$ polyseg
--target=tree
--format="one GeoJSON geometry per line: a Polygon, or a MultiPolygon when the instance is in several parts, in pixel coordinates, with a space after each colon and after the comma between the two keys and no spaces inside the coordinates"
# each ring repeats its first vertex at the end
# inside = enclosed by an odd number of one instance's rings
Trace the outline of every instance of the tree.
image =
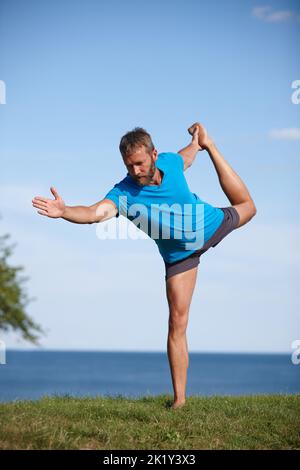
{"type": "Polygon", "coordinates": [[[44,334],[42,327],[34,322],[32,318],[25,313],[25,307],[33,298],[29,298],[21,285],[29,278],[23,276],[19,277],[18,272],[25,269],[21,266],[11,266],[7,263],[7,259],[12,253],[14,246],[6,246],[6,240],[11,236],[8,234],[0,236],[0,330],[5,331],[13,330],[21,333],[23,338],[35,344],[38,344],[39,334],[44,334]]]}

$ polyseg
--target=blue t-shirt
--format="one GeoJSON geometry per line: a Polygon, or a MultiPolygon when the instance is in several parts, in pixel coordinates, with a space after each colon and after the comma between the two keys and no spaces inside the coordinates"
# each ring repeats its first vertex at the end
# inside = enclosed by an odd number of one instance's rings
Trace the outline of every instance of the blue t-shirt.
{"type": "Polygon", "coordinates": [[[190,192],[184,173],[184,164],[183,157],[177,153],[166,152],[159,154],[155,163],[157,168],[163,172],[163,178],[160,185],[146,185],[142,186],[135,182],[129,173],[106,194],[105,199],[110,199],[115,203],[118,209],[117,217],[121,214],[127,218],[154,240],[163,259],[169,264],[186,258],[204,245],[212,236],[224,219],[224,214],[222,210],[213,206],[202,200],[194,193],[190,192]]]}

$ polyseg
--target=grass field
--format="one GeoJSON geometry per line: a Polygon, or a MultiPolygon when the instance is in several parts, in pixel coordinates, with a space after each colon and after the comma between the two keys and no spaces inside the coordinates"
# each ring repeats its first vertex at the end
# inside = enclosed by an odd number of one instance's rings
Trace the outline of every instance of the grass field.
{"type": "Polygon", "coordinates": [[[18,401],[0,404],[0,449],[143,449],[148,450],[169,449],[300,449],[300,395],[266,395],[235,397],[202,397],[196,396],[188,397],[186,405],[182,408],[175,410],[170,409],[171,396],[167,395],[134,399],[120,396],[115,397],[77,398],[66,396],[45,397],[37,401],[18,401]]]}

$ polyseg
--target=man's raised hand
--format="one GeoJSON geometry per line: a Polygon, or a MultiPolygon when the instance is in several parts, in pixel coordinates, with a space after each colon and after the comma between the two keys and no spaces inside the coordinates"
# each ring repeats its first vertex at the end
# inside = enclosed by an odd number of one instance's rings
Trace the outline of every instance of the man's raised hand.
{"type": "Polygon", "coordinates": [[[34,197],[32,201],[32,205],[38,209],[38,213],[41,215],[47,216],[51,218],[57,218],[61,217],[64,213],[65,209],[65,203],[59,195],[54,187],[51,187],[50,189],[55,199],[50,199],[39,196],[34,197]]]}
{"type": "Polygon", "coordinates": [[[197,122],[188,128],[188,130],[189,134],[193,136],[193,141],[195,138],[200,148],[199,149],[200,151],[205,149],[207,148],[209,144],[211,139],[210,139],[204,126],[198,122],[197,122]]]}

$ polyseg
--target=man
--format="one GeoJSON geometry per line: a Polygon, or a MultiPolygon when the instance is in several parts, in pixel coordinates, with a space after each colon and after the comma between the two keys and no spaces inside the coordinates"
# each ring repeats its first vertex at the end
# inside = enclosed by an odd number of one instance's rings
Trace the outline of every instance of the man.
{"type": "Polygon", "coordinates": [[[95,223],[104,221],[121,214],[136,224],[154,240],[164,261],[166,272],[165,278],[166,292],[169,308],[169,326],[167,347],[174,392],[173,410],[185,405],[188,362],[189,361],[186,334],[190,306],[196,281],[200,256],[211,247],[215,247],[219,242],[233,230],[249,222],[256,213],[256,207],[245,185],[221,154],[202,124],[196,122],[187,130],[192,136],[191,143],[177,153],[158,153],[154,146],[150,135],[143,128],[136,128],[122,137],[119,148],[127,171],[127,176],[110,190],[102,200],[90,206],[67,207],[55,188],[50,188],[55,200],[38,196],[33,199],[33,206],[37,208],[40,215],[56,218],[60,217],[73,223],[95,223]],[[224,208],[216,208],[200,199],[195,193],[191,193],[184,176],[184,171],[191,166],[198,152],[207,150],[216,170],[220,184],[231,205],[224,208]],[[161,206],[163,214],[169,216],[161,222],[160,211],[161,206]],[[185,229],[186,225],[182,221],[182,217],[189,222],[189,229],[185,229]],[[135,213],[139,211],[139,217],[135,218],[135,213]],[[164,237],[167,228],[170,232],[164,237]],[[193,241],[191,235],[197,239],[193,241]]]}

